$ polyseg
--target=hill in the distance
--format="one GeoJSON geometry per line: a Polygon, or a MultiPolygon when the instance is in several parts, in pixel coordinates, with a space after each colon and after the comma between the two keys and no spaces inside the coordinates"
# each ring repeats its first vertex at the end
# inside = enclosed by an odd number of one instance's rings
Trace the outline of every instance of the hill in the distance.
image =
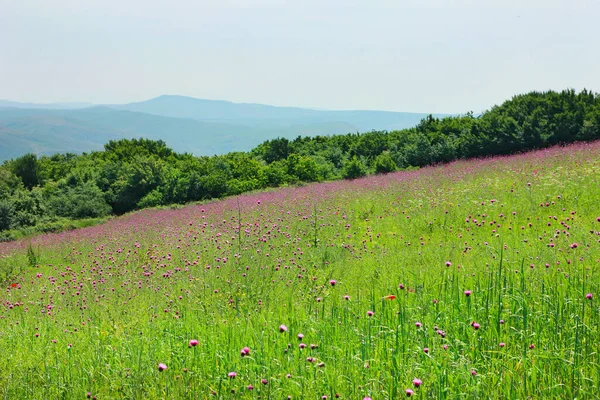
{"type": "Polygon", "coordinates": [[[51,104],[46,105],[0,101],[0,160],[14,158],[30,152],[40,155],[69,152],[78,153],[100,150],[105,143],[112,139],[144,137],[164,141],[176,151],[202,155],[222,154],[233,151],[247,151],[266,140],[278,137],[294,138],[300,136],[328,135],[377,130],[393,130],[407,128],[415,125],[428,114],[378,111],[334,111],[240,103],[212,100],[205,100],[181,96],[161,96],[147,101],[119,105],[89,106],[85,103],[51,104]]]}

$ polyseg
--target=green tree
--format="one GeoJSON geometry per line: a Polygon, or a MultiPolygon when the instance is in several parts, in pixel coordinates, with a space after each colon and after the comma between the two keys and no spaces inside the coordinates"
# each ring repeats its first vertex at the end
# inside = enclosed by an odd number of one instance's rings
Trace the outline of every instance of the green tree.
{"type": "Polygon", "coordinates": [[[21,179],[25,187],[29,189],[40,184],[40,181],[38,173],[38,166],[37,157],[34,153],[29,153],[25,155],[14,160],[11,164],[12,168],[12,172],[21,179]]]}
{"type": "Polygon", "coordinates": [[[386,151],[376,157],[374,162],[375,170],[377,174],[393,172],[393,171],[397,170],[397,166],[391,155],[389,151],[386,151]]]}
{"type": "Polygon", "coordinates": [[[361,160],[356,157],[352,157],[352,158],[344,163],[343,170],[343,179],[354,179],[365,176],[367,172],[365,167],[361,160]]]}

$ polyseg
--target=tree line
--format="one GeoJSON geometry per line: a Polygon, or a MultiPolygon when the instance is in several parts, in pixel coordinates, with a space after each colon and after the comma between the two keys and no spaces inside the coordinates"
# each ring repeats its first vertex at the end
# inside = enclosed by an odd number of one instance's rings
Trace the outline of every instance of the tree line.
{"type": "Polygon", "coordinates": [[[517,96],[476,116],[472,113],[438,119],[429,116],[413,128],[395,131],[377,131],[339,135],[274,139],[266,141],[250,151],[200,157],[175,153],[164,142],[145,139],[124,139],[107,143],[102,151],[80,154],[59,154],[39,157],[31,153],[5,162],[0,167],[0,241],[13,239],[23,232],[29,233],[64,229],[70,221],[118,215],[141,208],[213,199],[259,189],[308,182],[342,179],[353,179],[371,174],[385,173],[466,158],[508,154],[576,141],[586,141],[600,138],[600,95],[589,91],[564,90],[529,93],[517,96]]]}

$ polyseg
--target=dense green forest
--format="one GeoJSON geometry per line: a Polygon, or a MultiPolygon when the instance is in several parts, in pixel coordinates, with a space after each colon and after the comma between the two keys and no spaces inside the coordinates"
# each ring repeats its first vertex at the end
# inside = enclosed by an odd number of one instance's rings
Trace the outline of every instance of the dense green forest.
{"type": "Polygon", "coordinates": [[[10,240],[24,234],[58,230],[94,222],[98,219],[152,206],[179,204],[238,194],[248,191],[298,183],[340,179],[352,179],[367,175],[448,162],[458,159],[514,153],[559,144],[600,138],[600,95],[589,91],[566,90],[561,92],[534,92],[517,96],[477,116],[472,113],[441,119],[430,117],[423,119],[416,127],[392,132],[376,131],[359,134],[307,137],[290,140],[282,138],[266,141],[248,153],[236,152],[218,156],[204,157],[174,153],[164,142],[141,139],[110,141],[102,151],[79,155],[67,154],[40,157],[30,154],[5,162],[0,167],[0,240],[10,240]]]}

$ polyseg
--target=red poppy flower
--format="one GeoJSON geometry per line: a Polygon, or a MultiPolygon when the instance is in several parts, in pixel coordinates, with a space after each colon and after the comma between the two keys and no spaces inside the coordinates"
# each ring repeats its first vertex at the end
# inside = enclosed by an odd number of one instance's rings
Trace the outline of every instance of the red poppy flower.
{"type": "Polygon", "coordinates": [[[396,299],[396,296],[394,295],[387,295],[389,296],[384,296],[383,299],[386,300],[392,300],[396,299]]]}
{"type": "Polygon", "coordinates": [[[17,284],[16,283],[12,283],[11,286],[13,287],[17,287],[17,284]]]}

